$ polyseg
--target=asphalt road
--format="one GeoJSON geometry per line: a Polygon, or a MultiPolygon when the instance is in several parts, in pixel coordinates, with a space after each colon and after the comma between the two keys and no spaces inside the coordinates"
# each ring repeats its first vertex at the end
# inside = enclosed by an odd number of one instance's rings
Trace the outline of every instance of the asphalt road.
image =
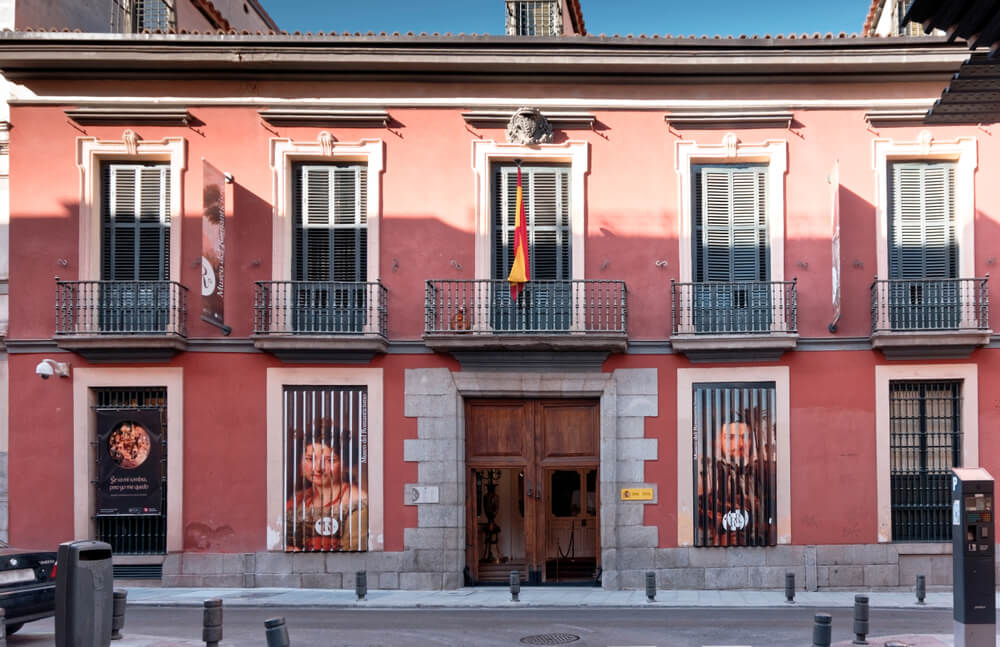
{"type": "MultiPolygon", "coordinates": [[[[511,646],[529,644],[567,644],[576,647],[640,646],[699,647],[711,646],[800,647],[811,644],[813,616],[819,610],[802,608],[758,609],[616,609],[610,608],[497,610],[481,609],[423,610],[375,610],[280,608],[239,609],[229,608],[224,611],[224,646],[265,646],[264,619],[285,616],[293,647],[511,646]],[[554,639],[553,633],[579,637],[570,643],[526,642],[531,637],[541,636],[554,639]]],[[[133,633],[200,640],[202,612],[199,608],[129,608],[123,634],[133,633]]],[[[926,609],[871,610],[872,636],[911,633],[948,634],[952,629],[951,610],[926,609]]],[[[21,632],[8,638],[9,647],[48,647],[54,644],[52,620],[27,624],[21,632]]],[[[833,610],[834,641],[852,639],[852,609],[833,610]]]]}

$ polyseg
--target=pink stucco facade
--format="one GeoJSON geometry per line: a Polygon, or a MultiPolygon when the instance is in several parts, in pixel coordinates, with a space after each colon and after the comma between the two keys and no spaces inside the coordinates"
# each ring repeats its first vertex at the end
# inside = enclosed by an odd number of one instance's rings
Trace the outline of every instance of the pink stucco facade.
{"type": "MultiPolygon", "coordinates": [[[[879,485],[889,452],[878,422],[891,414],[880,394],[893,379],[963,378],[963,402],[975,402],[974,420],[962,419],[966,458],[994,472],[1000,470],[1000,447],[989,431],[999,422],[995,398],[1000,352],[989,338],[962,357],[936,357],[930,351],[895,360],[873,347],[871,286],[885,246],[876,149],[888,145],[890,159],[957,159],[952,143],[973,141],[972,218],[962,224],[960,253],[976,278],[992,273],[998,236],[1000,148],[991,125],[928,126],[916,120],[891,123],[872,118],[873,111],[926,108],[937,95],[961,51],[933,43],[939,70],[910,75],[891,51],[864,50],[871,62],[864,74],[797,77],[795,63],[753,84],[731,77],[616,78],[601,71],[586,85],[512,65],[510,75],[456,81],[333,77],[322,81],[226,79],[153,81],[139,77],[106,81],[98,98],[87,80],[18,77],[36,96],[11,107],[10,438],[10,535],[12,543],[43,545],[92,536],[88,495],[68,496],[80,481],[80,435],[90,433],[86,395],[112,373],[136,386],[159,386],[142,377],[149,370],[177,369],[184,444],[168,441],[175,513],[163,558],[164,580],[174,583],[348,585],[352,554],[312,579],[303,576],[301,557],[274,547],[273,473],[272,378],[291,385],[311,372],[334,381],[363,370],[380,399],[378,442],[370,445],[381,463],[380,538],[367,559],[385,587],[459,586],[465,561],[466,493],[461,415],[446,412],[478,397],[596,397],[602,410],[600,544],[607,588],[640,586],[640,573],[655,567],[668,587],[779,586],[784,570],[794,569],[812,589],[850,585],[901,586],[923,564],[936,564],[943,546],[896,542],[887,530],[887,500],[879,485]],[[425,343],[425,281],[481,278],[476,249],[481,219],[475,150],[486,143],[504,144],[506,123],[478,124],[468,112],[510,110],[522,105],[539,106],[543,115],[571,112],[591,117],[588,127],[555,127],[553,142],[523,148],[550,161],[583,165],[582,267],[573,276],[624,281],[627,288],[627,350],[612,352],[591,371],[602,386],[577,387],[555,350],[554,367],[473,367],[425,343]],[[367,180],[377,185],[378,280],[387,288],[387,349],[364,361],[285,361],[254,346],[254,285],[280,274],[274,252],[280,181],[274,157],[280,140],[315,147],[327,131],[334,152],[369,141],[383,168],[367,180]],[[181,140],[179,254],[176,281],[188,287],[187,348],[158,363],[140,359],[91,361],[56,340],[55,281],[84,280],[80,223],[85,181],[83,142],[121,142],[126,128],[137,133],[139,160],[146,144],[181,140]],[[691,178],[680,157],[687,146],[698,160],[787,165],[780,181],[784,280],[797,279],[797,342],[777,358],[759,359],[739,354],[698,362],[673,347],[671,280],[681,281],[686,247],[683,183],[691,178]],[[682,380],[731,382],[730,372],[786,384],[778,393],[778,425],[789,432],[778,444],[778,538],[774,546],[718,549],[691,547],[683,458],[677,454],[692,430],[681,426],[691,402],[682,380]],[[227,217],[225,318],[231,334],[198,320],[204,161],[233,176],[232,203],[227,217]],[[188,123],[78,123],[65,110],[127,97],[150,105],[167,95],[190,115],[188,123]],[[272,107],[347,111],[384,110],[385,125],[269,123],[259,111],[272,107]],[[432,423],[453,424],[455,435],[439,462],[458,460],[457,476],[434,478],[423,452],[432,423]],[[832,211],[835,192],[840,222],[840,321],[831,333],[832,211]],[[441,564],[421,557],[432,530],[456,535],[441,564]],[[46,356],[71,363],[72,377],[37,380],[32,369],[46,356]],[[706,127],[673,126],[670,115],[695,111],[729,115],[706,127]],[[755,110],[789,113],[787,125],[755,125],[739,117],[755,110]],[[405,497],[413,484],[437,488],[439,502],[413,506],[405,497]],[[619,501],[620,487],[652,487],[656,498],[644,504],[619,501]],[[423,399],[458,395],[440,414],[423,410],[423,399]],[[227,561],[232,554],[256,555],[256,566],[227,561]],[[484,383],[496,379],[495,389],[463,382],[462,373],[484,383]],[[210,560],[226,565],[210,576],[201,567],[210,560]],[[632,438],[622,431],[636,420],[642,434],[632,438]]],[[[742,52],[748,74],[758,51],[749,43],[742,52]]],[[[832,43],[831,54],[858,52],[850,42],[832,43]]],[[[688,44],[682,42],[657,56],[682,56],[688,44]]],[[[935,583],[945,583],[951,574],[935,565],[935,583]]],[[[0,65],[15,62],[0,43],[0,65]]]]}

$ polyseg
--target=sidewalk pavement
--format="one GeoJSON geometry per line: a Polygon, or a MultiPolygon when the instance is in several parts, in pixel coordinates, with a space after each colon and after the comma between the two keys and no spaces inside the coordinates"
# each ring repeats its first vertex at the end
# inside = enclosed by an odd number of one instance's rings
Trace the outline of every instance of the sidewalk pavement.
{"type": "MultiPolygon", "coordinates": [[[[370,590],[365,601],[358,601],[353,590],[300,589],[296,588],[210,589],[142,587],[119,587],[128,590],[128,607],[199,607],[208,599],[222,599],[224,606],[250,608],[286,607],[399,609],[488,608],[506,609],[576,607],[593,608],[667,608],[690,607],[814,608],[818,610],[853,607],[855,591],[796,592],[794,604],[786,604],[783,591],[750,591],[659,590],[653,603],[647,601],[644,591],[606,591],[601,589],[577,587],[521,587],[519,602],[512,602],[507,587],[474,587],[445,591],[370,590]]],[[[913,592],[886,591],[867,593],[872,608],[911,608],[951,609],[953,594],[949,591],[928,592],[925,605],[917,605],[913,592]]],[[[204,647],[204,642],[126,633],[124,639],[113,643],[114,647],[204,647]]],[[[951,635],[911,635],[868,638],[873,647],[882,647],[890,640],[900,641],[909,647],[953,647],[951,635]]],[[[834,644],[846,647],[850,642],[834,644]]]]}
{"type": "Polygon", "coordinates": [[[662,607],[803,607],[819,609],[853,607],[855,593],[866,593],[871,608],[952,608],[952,591],[928,591],[925,605],[918,605],[912,591],[848,591],[796,592],[794,604],[786,604],[783,591],[725,590],[658,590],[654,602],[647,602],[644,590],[611,591],[588,587],[521,587],[519,602],[512,602],[508,587],[472,587],[443,591],[369,590],[366,600],[358,601],[353,590],[343,589],[256,588],[247,589],[227,588],[206,589],[180,588],[127,587],[129,606],[201,606],[206,599],[220,598],[226,606],[263,607],[416,608],[502,608],[567,607],[651,608],[662,607]]]}

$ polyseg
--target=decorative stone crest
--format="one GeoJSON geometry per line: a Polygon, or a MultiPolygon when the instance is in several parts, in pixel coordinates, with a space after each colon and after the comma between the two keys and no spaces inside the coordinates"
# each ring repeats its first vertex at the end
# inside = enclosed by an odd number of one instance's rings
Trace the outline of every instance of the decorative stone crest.
{"type": "Polygon", "coordinates": [[[131,129],[127,129],[123,132],[122,139],[128,155],[133,156],[137,155],[138,151],[138,145],[139,137],[136,132],[131,129]]]}
{"type": "Polygon", "coordinates": [[[553,132],[551,126],[538,108],[522,107],[513,114],[507,125],[506,136],[509,143],[524,145],[535,145],[543,143],[551,143],[553,139],[553,132]]]}
{"type": "Polygon", "coordinates": [[[332,156],[333,152],[334,137],[327,131],[323,131],[319,133],[318,140],[321,150],[323,156],[332,156]]]}

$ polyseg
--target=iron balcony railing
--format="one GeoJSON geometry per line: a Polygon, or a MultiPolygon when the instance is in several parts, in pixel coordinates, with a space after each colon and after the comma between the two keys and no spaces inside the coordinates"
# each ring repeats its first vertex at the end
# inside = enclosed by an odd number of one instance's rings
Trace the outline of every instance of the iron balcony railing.
{"type": "Polygon", "coordinates": [[[186,337],[187,287],[172,281],[57,281],[56,322],[56,334],[69,336],[90,335],[116,336],[121,335],[164,335],[171,334],[186,337]]]}
{"type": "Polygon", "coordinates": [[[989,306],[988,275],[982,278],[946,279],[905,279],[875,280],[871,287],[872,332],[932,331],[937,330],[989,330],[989,306]]]}
{"type": "Polygon", "coordinates": [[[427,280],[425,300],[425,335],[435,335],[473,332],[499,334],[543,334],[580,333],[625,335],[627,320],[626,286],[623,280],[533,280],[528,282],[516,300],[512,299],[509,282],[503,279],[483,280],[427,280]]]}
{"type": "Polygon", "coordinates": [[[385,338],[387,329],[387,289],[379,282],[285,281],[257,281],[254,304],[254,335],[371,335],[385,338]]]}
{"type": "Polygon", "coordinates": [[[796,281],[749,281],[678,283],[671,280],[672,302],[672,335],[699,334],[769,334],[797,332],[797,300],[796,281]]]}

